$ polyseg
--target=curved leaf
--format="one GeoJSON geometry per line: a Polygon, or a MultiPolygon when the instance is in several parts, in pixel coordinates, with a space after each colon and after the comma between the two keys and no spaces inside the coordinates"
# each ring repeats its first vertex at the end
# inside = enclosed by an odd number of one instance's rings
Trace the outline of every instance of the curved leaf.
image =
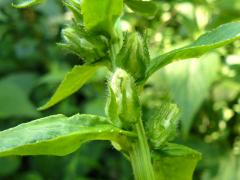
{"type": "Polygon", "coordinates": [[[29,7],[34,5],[39,4],[43,2],[43,0],[14,0],[12,4],[14,6],[12,7],[19,8],[24,8],[29,7]]]}
{"type": "Polygon", "coordinates": [[[159,56],[155,58],[151,61],[149,66],[147,70],[146,78],[147,78],[153,73],[162,67],[176,60],[186,59],[191,58],[198,57],[209,51],[220,47],[230,43],[236,40],[240,39],[240,22],[231,22],[233,23],[229,23],[222,25],[215,29],[199,37],[196,41],[189,45],[169,52],[165,54],[159,56]]]}
{"type": "Polygon", "coordinates": [[[153,165],[155,173],[156,179],[178,180],[192,180],[192,176],[197,163],[201,158],[201,154],[198,152],[190,148],[181,145],[169,143],[169,144],[160,150],[157,150],[153,152],[153,165]]]}
{"type": "Polygon", "coordinates": [[[51,98],[46,104],[39,108],[39,110],[44,110],[56,104],[67,97],[74,93],[82,87],[95,73],[97,69],[97,66],[91,65],[85,65],[81,66],[74,66],[74,68],[66,75],[64,79],[59,86],[54,94],[51,98]]]}
{"type": "Polygon", "coordinates": [[[123,140],[126,136],[123,135],[132,135],[130,132],[124,131],[108,123],[107,119],[103,117],[92,115],[81,115],[77,114],[71,117],[67,117],[63,115],[55,115],[36,120],[31,122],[22,124],[13,128],[0,132],[0,157],[4,156],[15,155],[56,155],[60,156],[69,154],[79,148],[82,143],[92,140],[109,140],[114,141],[123,140]]]}

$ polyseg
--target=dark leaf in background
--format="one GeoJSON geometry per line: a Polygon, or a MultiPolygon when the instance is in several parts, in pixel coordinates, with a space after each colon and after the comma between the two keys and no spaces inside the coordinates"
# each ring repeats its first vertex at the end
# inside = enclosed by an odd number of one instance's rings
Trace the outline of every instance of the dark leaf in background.
{"type": "Polygon", "coordinates": [[[27,93],[17,85],[13,83],[9,82],[0,82],[0,118],[3,119],[3,118],[16,117],[22,116],[27,117],[35,117],[39,115],[39,114],[34,106],[30,101],[27,93]]]}

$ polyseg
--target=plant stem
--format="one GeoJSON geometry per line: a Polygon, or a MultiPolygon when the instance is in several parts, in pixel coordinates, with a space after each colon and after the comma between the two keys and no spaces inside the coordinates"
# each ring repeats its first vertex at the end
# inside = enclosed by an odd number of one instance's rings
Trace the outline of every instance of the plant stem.
{"type": "Polygon", "coordinates": [[[136,131],[138,136],[138,140],[137,141],[133,143],[132,148],[130,152],[130,158],[134,174],[136,180],[155,180],[153,168],[151,161],[151,157],[149,148],[147,140],[145,133],[144,126],[143,128],[142,120],[135,125],[135,129],[136,131]]]}

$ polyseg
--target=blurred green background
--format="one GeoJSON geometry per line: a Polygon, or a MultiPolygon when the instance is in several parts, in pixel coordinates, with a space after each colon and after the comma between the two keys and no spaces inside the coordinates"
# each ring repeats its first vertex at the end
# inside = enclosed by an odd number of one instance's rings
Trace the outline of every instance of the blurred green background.
{"type": "MultiPolygon", "coordinates": [[[[84,63],[78,57],[66,53],[57,47],[56,43],[61,41],[61,29],[70,21],[72,16],[63,6],[60,0],[49,0],[40,6],[20,10],[11,7],[9,0],[0,0],[0,130],[44,116],[59,113],[71,115],[77,112],[104,115],[105,99],[107,95],[105,77],[107,73],[105,69],[100,69],[92,80],[77,93],[48,111],[38,112],[37,108],[48,100],[67,71],[74,65],[84,63]]],[[[147,83],[142,96],[144,118],[148,118],[148,109],[157,106],[162,102],[168,100],[176,102],[182,110],[181,122],[176,142],[185,144],[201,152],[203,156],[194,174],[194,180],[235,180],[240,179],[240,41],[238,41],[227,46],[205,55],[197,61],[193,59],[174,63],[155,73],[147,83]]],[[[189,43],[195,39],[204,32],[224,23],[233,21],[240,20],[240,0],[156,0],[158,11],[154,14],[136,14],[126,7],[125,12],[119,25],[123,31],[130,31],[134,30],[143,31],[148,30],[150,53],[152,57],[189,43]]],[[[50,157],[46,156],[28,157],[16,157],[0,158],[0,179],[19,180],[82,180],[89,179],[104,180],[108,179],[119,180],[128,180],[133,179],[131,167],[127,160],[117,152],[106,142],[94,142],[85,145],[78,151],[65,157],[50,157]]]]}

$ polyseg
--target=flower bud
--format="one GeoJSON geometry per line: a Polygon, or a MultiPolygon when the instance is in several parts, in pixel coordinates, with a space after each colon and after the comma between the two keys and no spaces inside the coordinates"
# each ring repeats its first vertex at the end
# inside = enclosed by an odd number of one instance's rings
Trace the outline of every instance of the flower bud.
{"type": "Polygon", "coordinates": [[[146,69],[150,60],[146,40],[138,33],[135,32],[128,34],[125,36],[124,43],[121,49],[116,58],[116,66],[127,70],[127,72],[131,74],[135,79],[136,81],[144,79],[146,69]]]}
{"type": "Polygon", "coordinates": [[[179,110],[177,106],[177,105],[165,102],[165,103],[160,106],[160,107],[155,109],[151,111],[152,117],[147,120],[146,123],[146,132],[149,139],[150,143],[153,147],[154,148],[159,148],[164,145],[169,141],[175,138],[175,134],[176,134],[179,117],[179,110]]]}
{"type": "Polygon", "coordinates": [[[132,77],[125,71],[122,69],[118,68],[113,75],[108,85],[109,87],[109,96],[108,101],[106,107],[106,113],[114,124],[125,128],[130,128],[131,124],[136,122],[139,120],[141,113],[139,100],[137,94],[136,88],[132,77]]]}

